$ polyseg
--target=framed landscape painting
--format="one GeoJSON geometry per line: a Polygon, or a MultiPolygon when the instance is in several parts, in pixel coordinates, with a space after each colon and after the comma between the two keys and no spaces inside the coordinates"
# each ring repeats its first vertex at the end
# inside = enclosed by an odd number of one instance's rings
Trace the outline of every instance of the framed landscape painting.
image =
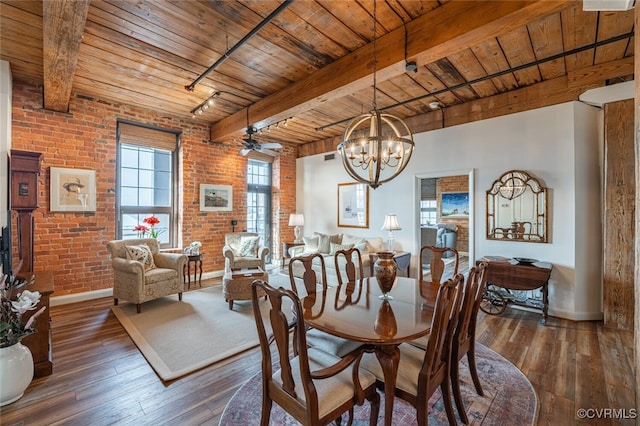
{"type": "Polygon", "coordinates": [[[368,185],[361,183],[345,183],[343,184],[338,184],[338,218],[337,222],[339,227],[369,228],[369,212],[368,208],[369,204],[369,189],[368,185]]]}
{"type": "Polygon", "coordinates": [[[441,217],[446,218],[469,218],[469,196],[468,192],[446,192],[441,194],[441,217]]]}
{"type": "Polygon", "coordinates": [[[233,207],[233,194],[231,185],[222,185],[200,184],[200,211],[232,211],[233,207]]]}
{"type": "Polygon", "coordinates": [[[50,167],[50,211],[73,212],[96,212],[96,179],[95,170],[73,169],[68,168],[50,167]]]}

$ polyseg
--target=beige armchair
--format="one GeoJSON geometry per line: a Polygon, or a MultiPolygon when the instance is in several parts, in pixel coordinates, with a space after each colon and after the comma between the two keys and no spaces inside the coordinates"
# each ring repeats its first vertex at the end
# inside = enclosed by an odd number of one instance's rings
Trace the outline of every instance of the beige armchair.
{"type": "Polygon", "coordinates": [[[107,243],[107,247],[111,255],[114,274],[114,285],[113,289],[114,305],[118,305],[118,299],[122,298],[137,305],[137,312],[141,313],[141,304],[146,301],[177,293],[181,302],[184,289],[183,269],[187,259],[186,255],[178,253],[160,253],[158,241],[152,237],[145,239],[114,240],[107,243]],[[151,260],[145,254],[146,250],[131,246],[140,246],[144,244],[148,245],[151,256],[151,260]]]}
{"type": "Polygon", "coordinates": [[[266,259],[270,251],[268,247],[259,245],[259,236],[257,233],[243,232],[231,233],[225,235],[225,244],[223,248],[223,253],[225,257],[225,272],[230,272],[232,268],[245,268],[260,267],[264,272],[266,259]]]}

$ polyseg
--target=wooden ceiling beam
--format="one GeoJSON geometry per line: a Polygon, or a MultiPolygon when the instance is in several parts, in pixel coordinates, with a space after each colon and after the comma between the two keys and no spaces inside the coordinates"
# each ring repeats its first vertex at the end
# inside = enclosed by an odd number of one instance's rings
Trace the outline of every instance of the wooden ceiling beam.
{"type": "Polygon", "coordinates": [[[75,73],[79,51],[88,12],[90,0],[66,0],[62,1],[43,1],[43,63],[44,85],[44,108],[61,112],[68,112],[71,91],[75,73]]]}
{"type": "MultiPolygon", "coordinates": [[[[515,90],[444,108],[444,126],[449,127],[544,107],[572,101],[578,101],[580,95],[587,90],[605,86],[607,80],[632,74],[634,70],[634,57],[628,57],[623,59],[574,70],[563,76],[548,80],[515,90]]],[[[443,109],[415,116],[404,120],[414,133],[419,133],[442,128],[443,124],[442,117],[443,109]]],[[[299,146],[297,156],[304,157],[334,151],[340,142],[339,136],[305,144],[299,146]]]]}
{"type": "MultiPolygon", "coordinates": [[[[524,25],[529,22],[570,6],[572,2],[536,0],[499,2],[491,1],[452,1],[412,21],[407,24],[407,57],[420,63],[430,63],[454,53],[524,25]]],[[[373,54],[373,43],[369,43],[310,75],[212,125],[211,140],[224,140],[239,133],[249,124],[261,127],[308,110],[318,105],[371,86],[371,78],[373,54]]],[[[376,39],[377,77],[380,82],[406,72],[404,64],[406,52],[398,46],[404,46],[405,32],[403,26],[376,39]]]]}

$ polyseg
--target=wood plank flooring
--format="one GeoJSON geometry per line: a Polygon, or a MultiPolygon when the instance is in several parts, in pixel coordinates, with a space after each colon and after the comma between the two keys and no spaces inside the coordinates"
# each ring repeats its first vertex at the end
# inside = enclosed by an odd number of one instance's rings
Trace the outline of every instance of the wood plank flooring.
{"type": "MultiPolygon", "coordinates": [[[[240,385],[260,370],[260,353],[254,349],[171,382],[163,383],[155,374],[110,310],[112,298],[106,298],[51,308],[53,339],[54,373],[50,376],[34,380],[21,400],[0,409],[0,425],[217,425],[226,404],[240,385]]],[[[540,314],[508,308],[503,315],[494,317],[479,313],[478,341],[500,353],[520,368],[533,385],[540,399],[539,425],[634,425],[637,421],[630,419],[595,419],[579,420],[576,415],[577,409],[625,409],[627,414],[634,408],[633,333],[604,328],[601,322],[575,322],[551,317],[545,327],[539,324],[540,314]]],[[[218,279],[203,282],[203,286],[219,284],[218,279]]]]}

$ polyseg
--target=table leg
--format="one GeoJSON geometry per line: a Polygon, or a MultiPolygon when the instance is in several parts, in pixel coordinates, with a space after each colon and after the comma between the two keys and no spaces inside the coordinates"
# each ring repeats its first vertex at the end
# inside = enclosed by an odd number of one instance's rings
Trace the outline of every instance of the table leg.
{"type": "Polygon", "coordinates": [[[543,306],[542,313],[543,311],[543,318],[541,322],[545,326],[548,314],[548,282],[542,286],[543,306]]]}
{"type": "Polygon", "coordinates": [[[203,262],[200,258],[199,263],[199,272],[198,283],[201,288],[201,279],[203,271],[203,262]]]}
{"type": "Polygon", "coordinates": [[[191,275],[191,262],[189,259],[187,262],[187,268],[188,274],[187,272],[188,282],[188,289],[190,289],[191,278],[190,273],[191,275]]]}
{"type": "Polygon", "coordinates": [[[392,420],[396,380],[400,356],[400,351],[396,345],[383,345],[377,347],[375,353],[383,371],[384,379],[385,409],[385,426],[392,426],[392,420]]]}

